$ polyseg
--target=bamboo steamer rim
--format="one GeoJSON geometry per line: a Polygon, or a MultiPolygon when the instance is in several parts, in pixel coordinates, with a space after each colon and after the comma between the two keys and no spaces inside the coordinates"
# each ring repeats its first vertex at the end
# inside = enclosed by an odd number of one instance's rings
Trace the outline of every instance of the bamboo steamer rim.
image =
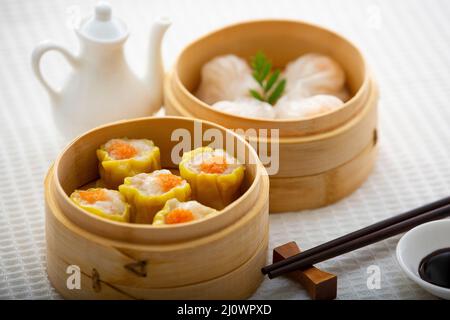
{"type": "MultiPolygon", "coordinates": [[[[69,208],[78,215],[97,224],[103,224],[118,229],[128,229],[128,231],[136,230],[142,232],[147,231],[150,235],[150,232],[159,233],[169,232],[176,233],[197,229],[203,227],[230,211],[236,210],[240,202],[246,200],[253,192],[257,192],[256,187],[262,183],[262,176],[267,176],[267,172],[258,157],[255,150],[250,146],[246,140],[232,131],[222,126],[209,121],[176,116],[166,116],[162,117],[147,117],[124,120],[105,124],[90,130],[85,133],[80,135],[70,142],[62,151],[55,161],[53,166],[54,174],[53,185],[57,194],[62,195],[62,199],[69,208]],[[159,120],[165,121],[176,120],[191,122],[197,122],[220,130],[231,135],[236,139],[245,145],[247,151],[250,159],[254,161],[256,170],[255,177],[248,189],[237,199],[217,214],[206,219],[202,219],[182,224],[167,226],[155,226],[148,224],[139,224],[119,222],[99,217],[80,208],[72,202],[64,190],[59,180],[59,169],[61,160],[69,149],[80,140],[93,133],[112,126],[118,126],[135,122],[156,121],[159,120]]],[[[154,240],[144,243],[158,243],[165,242],[157,239],[151,239],[154,240]]]]}
{"type": "MultiPolygon", "coordinates": [[[[370,90],[368,94],[369,98],[368,103],[353,117],[342,125],[332,129],[328,131],[315,133],[310,135],[296,137],[296,136],[291,137],[289,136],[285,137],[283,136],[276,138],[280,144],[297,144],[302,143],[323,141],[326,140],[350,130],[356,125],[370,112],[377,106],[375,102],[379,95],[378,88],[375,84],[373,80],[369,80],[369,90],[370,90]]],[[[270,143],[272,139],[269,137],[256,137],[248,136],[247,138],[251,141],[260,141],[266,143],[270,143]]]]}
{"type": "MultiPolygon", "coordinates": [[[[359,112],[352,118],[348,121],[342,125],[327,131],[314,133],[310,135],[302,136],[281,136],[277,138],[278,142],[281,144],[294,144],[312,142],[323,141],[333,137],[349,130],[360,122],[372,109],[376,107],[375,102],[379,95],[379,90],[373,79],[369,79],[369,86],[368,101],[366,105],[361,108],[363,109],[359,112]]],[[[270,143],[272,139],[268,137],[259,136],[256,138],[252,136],[245,137],[250,141],[260,141],[266,143],[270,143]]],[[[192,115],[188,110],[184,109],[181,110],[177,109],[180,112],[187,112],[187,117],[192,117],[192,115]]],[[[169,74],[169,78],[171,77],[169,74]]]]}
{"type": "Polygon", "coordinates": [[[262,125],[269,122],[276,124],[296,124],[300,125],[308,122],[312,120],[317,121],[326,121],[340,113],[345,112],[349,107],[357,101],[363,99],[367,87],[369,86],[370,78],[366,61],[360,50],[351,42],[341,35],[334,31],[312,23],[289,19],[257,19],[244,22],[232,24],[222,28],[217,29],[204,35],[188,44],[178,56],[176,60],[173,75],[174,82],[181,91],[183,95],[191,99],[204,109],[218,113],[224,117],[228,117],[235,120],[248,121],[253,121],[262,125]],[[213,108],[208,104],[198,98],[186,88],[179,77],[177,70],[181,59],[185,51],[191,47],[221,32],[227,31],[244,26],[264,23],[287,23],[301,25],[317,29],[325,33],[332,35],[346,43],[355,50],[361,59],[364,71],[364,79],[361,85],[357,91],[350,99],[346,101],[342,107],[337,110],[327,112],[317,116],[312,116],[304,118],[294,119],[272,119],[253,117],[245,117],[221,111],[213,108]]]}

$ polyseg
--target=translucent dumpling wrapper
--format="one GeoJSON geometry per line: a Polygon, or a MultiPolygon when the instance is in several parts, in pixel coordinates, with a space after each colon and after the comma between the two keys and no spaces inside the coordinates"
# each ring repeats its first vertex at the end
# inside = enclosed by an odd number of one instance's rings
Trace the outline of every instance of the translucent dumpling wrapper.
{"type": "Polygon", "coordinates": [[[221,210],[240,196],[240,189],[244,176],[244,166],[238,160],[231,156],[221,149],[213,149],[209,147],[201,147],[189,152],[184,153],[179,166],[181,176],[188,181],[191,186],[193,198],[203,204],[216,209],[221,210]]]}
{"type": "MultiPolygon", "coordinates": [[[[301,82],[297,84],[297,85],[294,89],[285,94],[281,99],[286,98],[284,99],[295,100],[299,100],[311,97],[315,95],[318,95],[318,92],[314,93],[312,93],[303,86],[301,82]]],[[[344,102],[348,101],[351,97],[349,90],[344,86],[343,88],[336,92],[330,92],[325,94],[328,95],[332,95],[338,98],[342,101],[344,102]]]]}
{"type": "Polygon", "coordinates": [[[131,221],[137,223],[152,223],[155,214],[164,207],[166,201],[176,198],[180,201],[185,201],[190,200],[191,192],[191,188],[188,182],[180,177],[171,173],[169,170],[164,169],[158,170],[151,173],[141,173],[134,176],[125,178],[124,183],[119,186],[119,190],[126,200],[131,206],[131,221]]]}
{"type": "Polygon", "coordinates": [[[197,97],[204,102],[211,105],[219,101],[231,101],[250,96],[249,90],[258,88],[257,82],[253,79],[251,69],[245,60],[235,55],[230,54],[216,57],[205,64],[202,68],[201,77],[201,81],[196,93],[197,97]]]}
{"type": "Polygon", "coordinates": [[[310,53],[301,56],[287,65],[283,75],[287,81],[286,86],[286,94],[291,98],[302,98],[319,94],[335,94],[341,91],[345,84],[345,73],[340,65],[328,56],[316,53],[310,53]]]}
{"type": "Polygon", "coordinates": [[[97,150],[97,155],[99,162],[99,171],[101,179],[101,183],[105,186],[112,189],[117,189],[118,186],[123,183],[125,177],[133,176],[139,173],[147,173],[161,168],[160,159],[160,150],[151,140],[143,139],[130,139],[125,138],[121,139],[111,139],[103,145],[97,150]]]}
{"type": "Polygon", "coordinates": [[[153,225],[170,225],[189,222],[202,219],[213,216],[215,214],[219,212],[212,208],[206,206],[196,201],[181,202],[176,199],[172,199],[167,201],[163,209],[158,212],[155,216],[153,220],[153,225]]]}
{"type": "Polygon", "coordinates": [[[332,95],[316,95],[311,97],[303,99],[289,99],[288,97],[284,97],[279,100],[275,106],[275,110],[277,115],[277,118],[281,119],[302,118],[307,118],[317,116],[326,113],[334,111],[338,109],[344,105],[343,101],[336,97],[332,95]]]}
{"type": "Polygon", "coordinates": [[[126,203],[124,198],[118,191],[101,188],[91,188],[87,190],[75,190],[70,197],[75,204],[81,208],[91,213],[107,219],[122,222],[129,222],[130,216],[130,207],[128,203],[126,203]]]}
{"type": "Polygon", "coordinates": [[[212,105],[212,108],[221,111],[231,114],[245,117],[254,118],[259,118],[274,119],[276,115],[273,106],[268,103],[252,98],[245,98],[234,101],[219,101],[212,105]]]}

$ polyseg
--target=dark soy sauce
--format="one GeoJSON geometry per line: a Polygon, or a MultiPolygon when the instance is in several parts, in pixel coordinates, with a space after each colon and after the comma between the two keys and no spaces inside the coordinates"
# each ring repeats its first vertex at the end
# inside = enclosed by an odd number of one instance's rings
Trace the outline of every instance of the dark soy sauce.
{"type": "Polygon", "coordinates": [[[426,281],[435,285],[450,289],[450,248],[445,248],[433,252],[421,260],[419,267],[419,274],[422,279],[426,281]]]}

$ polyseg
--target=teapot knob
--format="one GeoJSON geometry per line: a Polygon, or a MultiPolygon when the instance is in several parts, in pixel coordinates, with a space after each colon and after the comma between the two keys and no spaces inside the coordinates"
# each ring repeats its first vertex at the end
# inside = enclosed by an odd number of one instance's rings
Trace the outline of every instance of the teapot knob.
{"type": "Polygon", "coordinates": [[[111,18],[111,14],[112,10],[110,4],[106,2],[100,2],[96,5],[95,10],[95,19],[101,21],[109,21],[111,18]]]}
{"type": "Polygon", "coordinates": [[[126,25],[112,14],[112,7],[107,1],[100,1],[95,7],[94,14],[84,21],[77,30],[78,33],[94,42],[103,42],[107,41],[111,43],[123,41],[127,37],[128,33],[126,25]]]}

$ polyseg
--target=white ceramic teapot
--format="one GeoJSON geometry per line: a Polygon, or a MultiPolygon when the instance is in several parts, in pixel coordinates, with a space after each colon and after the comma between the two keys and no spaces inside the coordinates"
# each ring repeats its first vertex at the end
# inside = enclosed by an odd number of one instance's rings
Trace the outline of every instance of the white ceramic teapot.
{"type": "Polygon", "coordinates": [[[53,110],[55,124],[64,136],[69,139],[89,129],[108,122],[124,119],[151,115],[161,107],[163,95],[163,80],[164,74],[161,53],[161,44],[163,35],[171,23],[166,19],[158,19],[152,27],[150,38],[147,75],[145,79],[138,78],[131,70],[125,59],[123,46],[128,36],[127,26],[120,20],[112,16],[111,5],[101,2],[95,8],[95,14],[83,20],[75,30],[80,42],[80,49],[77,55],[72,54],[62,47],[50,42],[43,42],[35,48],[32,55],[32,65],[35,75],[49,94],[53,110]],[[51,49],[60,53],[67,59],[72,68],[72,72],[64,86],[57,90],[51,87],[41,74],[40,62],[43,55],[51,49]]]}

